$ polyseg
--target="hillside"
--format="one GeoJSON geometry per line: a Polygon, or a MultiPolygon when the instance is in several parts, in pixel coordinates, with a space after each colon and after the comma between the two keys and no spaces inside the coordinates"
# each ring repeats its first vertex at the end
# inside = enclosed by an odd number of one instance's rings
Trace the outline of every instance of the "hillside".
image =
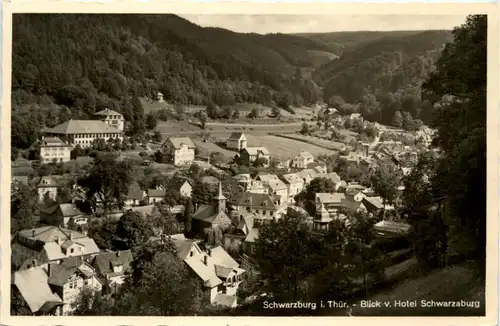
{"type": "Polygon", "coordinates": [[[430,72],[434,70],[434,65],[446,43],[452,40],[452,34],[448,31],[422,31],[424,32],[366,33],[360,33],[357,38],[355,33],[338,36],[339,42],[345,41],[348,45],[339,59],[330,61],[314,71],[313,78],[323,89],[324,99],[346,113],[358,111],[366,118],[387,124],[391,122],[396,111],[407,112],[415,119],[419,119],[428,122],[431,116],[430,107],[420,99],[420,86],[430,72]],[[344,103],[351,104],[345,107],[344,103]],[[354,43],[358,46],[350,46],[354,43]]]}

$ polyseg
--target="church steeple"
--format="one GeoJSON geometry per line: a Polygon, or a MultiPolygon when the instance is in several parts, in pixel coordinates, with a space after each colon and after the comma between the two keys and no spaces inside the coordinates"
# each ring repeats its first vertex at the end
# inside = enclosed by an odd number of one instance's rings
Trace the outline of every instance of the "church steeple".
{"type": "Polygon", "coordinates": [[[217,212],[225,211],[226,207],[226,202],[227,198],[224,195],[222,189],[222,182],[223,181],[219,180],[219,184],[218,195],[214,198],[217,212]]]}

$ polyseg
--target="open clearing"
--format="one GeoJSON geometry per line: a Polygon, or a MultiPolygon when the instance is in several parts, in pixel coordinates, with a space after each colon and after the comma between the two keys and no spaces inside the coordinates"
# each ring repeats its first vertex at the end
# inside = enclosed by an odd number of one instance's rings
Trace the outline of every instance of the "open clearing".
{"type": "Polygon", "coordinates": [[[267,148],[270,152],[272,157],[291,158],[295,156],[302,151],[306,151],[310,153],[315,157],[322,154],[331,154],[335,152],[333,150],[329,150],[316,146],[300,141],[289,139],[268,135],[259,136],[251,135],[247,135],[248,143],[249,146],[263,146],[267,148]]]}

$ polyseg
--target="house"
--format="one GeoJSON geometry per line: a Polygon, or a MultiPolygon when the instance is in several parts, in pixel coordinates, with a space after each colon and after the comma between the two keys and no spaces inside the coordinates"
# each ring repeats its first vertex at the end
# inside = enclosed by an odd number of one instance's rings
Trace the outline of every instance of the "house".
{"type": "Polygon", "coordinates": [[[182,197],[191,197],[193,189],[193,187],[190,181],[185,179],[178,178],[174,178],[169,185],[169,188],[173,189],[179,192],[182,197]]]}
{"type": "Polygon", "coordinates": [[[142,190],[137,182],[133,182],[128,188],[128,192],[125,196],[124,205],[128,207],[138,206],[140,205],[142,200],[146,197],[146,192],[142,190]]]}
{"type": "Polygon", "coordinates": [[[320,173],[327,173],[327,167],[326,163],[321,161],[316,161],[318,162],[313,162],[308,164],[307,167],[307,169],[313,169],[315,172],[320,173]]]}
{"type": "Polygon", "coordinates": [[[162,146],[162,150],[171,157],[172,163],[177,166],[182,165],[188,165],[194,162],[195,154],[195,149],[196,147],[190,138],[186,137],[171,137],[166,140],[162,146]]]}
{"type": "Polygon", "coordinates": [[[161,103],[164,102],[164,94],[160,92],[158,92],[157,95],[157,101],[161,103]]]}
{"type": "Polygon", "coordinates": [[[98,120],[73,120],[71,119],[52,128],[46,128],[41,131],[45,137],[50,136],[58,137],[59,139],[73,147],[79,145],[83,148],[92,146],[93,141],[96,139],[102,139],[107,142],[110,139],[118,139],[123,140],[123,131],[116,128],[105,122],[98,120]]]}
{"type": "Polygon", "coordinates": [[[317,172],[312,169],[306,169],[296,173],[297,175],[298,176],[304,180],[304,184],[307,185],[315,178],[316,178],[317,172]]]}
{"type": "Polygon", "coordinates": [[[336,216],[340,208],[342,208],[342,203],[346,198],[344,193],[316,193],[315,203],[316,211],[320,211],[325,210],[332,218],[336,216]]]}
{"type": "Polygon", "coordinates": [[[341,187],[341,186],[345,184],[345,182],[343,182],[338,174],[334,172],[330,172],[332,173],[324,173],[318,174],[317,173],[316,178],[323,178],[331,181],[335,186],[335,190],[338,191],[341,187]]]}
{"type": "Polygon", "coordinates": [[[126,273],[130,271],[133,258],[131,250],[122,250],[124,251],[110,252],[110,251],[101,253],[94,258],[92,265],[100,277],[103,283],[103,292],[114,294],[117,293],[124,282],[126,273]]]}
{"type": "Polygon", "coordinates": [[[309,164],[314,162],[314,158],[309,152],[301,151],[297,156],[293,157],[291,163],[291,167],[297,169],[306,169],[308,165],[309,164]]]}
{"type": "Polygon", "coordinates": [[[123,115],[113,110],[107,108],[98,112],[94,113],[94,118],[103,122],[104,122],[110,126],[117,129],[122,132],[124,131],[124,123],[125,121],[123,115]]]}
{"type": "Polygon", "coordinates": [[[103,284],[101,280],[99,279],[95,270],[90,264],[77,258],[73,257],[71,258],[65,259],[59,264],[49,264],[47,273],[48,275],[48,283],[50,287],[63,301],[62,311],[62,315],[68,315],[75,310],[72,306],[72,303],[74,303],[82,289],[86,287],[96,292],[101,292],[103,284]]]}
{"type": "Polygon", "coordinates": [[[148,203],[151,204],[160,203],[164,201],[166,194],[166,190],[161,184],[154,189],[148,189],[147,191],[148,203]]]}
{"type": "Polygon", "coordinates": [[[266,161],[265,165],[268,165],[270,161],[270,154],[268,150],[264,147],[247,147],[241,151],[239,159],[240,165],[250,166],[252,164],[258,159],[262,159],[266,161]]]}
{"type": "Polygon", "coordinates": [[[57,137],[43,137],[42,135],[42,139],[40,142],[40,159],[41,163],[54,163],[67,162],[71,160],[71,146],[70,146],[57,137]]]}
{"type": "Polygon", "coordinates": [[[253,193],[265,194],[269,193],[268,187],[266,186],[264,182],[257,180],[251,180],[249,184],[247,184],[246,188],[244,188],[246,192],[253,193]]]}
{"type": "Polygon", "coordinates": [[[263,184],[267,184],[269,181],[278,179],[279,177],[275,174],[271,174],[264,172],[259,172],[255,178],[255,180],[263,182],[263,184]]]}
{"type": "Polygon", "coordinates": [[[197,241],[191,240],[185,238],[184,234],[180,234],[176,235],[170,235],[166,237],[175,247],[178,258],[184,261],[186,259],[197,255],[201,255],[203,252],[198,245],[197,241]]]}
{"type": "Polygon", "coordinates": [[[42,205],[39,207],[40,213],[40,219],[47,224],[55,226],[65,227],[71,226],[75,228],[79,226],[82,227],[87,224],[88,218],[85,214],[80,211],[76,205],[72,203],[60,204],[55,204],[50,205],[42,205]]]}
{"type": "Polygon", "coordinates": [[[304,179],[300,177],[296,174],[295,173],[292,173],[288,174],[282,175],[282,178],[287,187],[289,200],[292,202],[294,201],[294,197],[298,194],[303,190],[305,185],[304,180],[304,179]]]}
{"type": "Polygon", "coordinates": [[[369,213],[376,213],[382,210],[394,210],[394,207],[390,205],[384,205],[382,197],[377,196],[371,197],[365,196],[362,201],[369,213]]]}
{"type": "Polygon", "coordinates": [[[213,205],[203,205],[197,209],[192,218],[192,228],[194,232],[202,232],[206,228],[216,228],[225,229],[231,225],[231,219],[227,216],[226,211],[226,204],[227,200],[222,191],[222,184],[223,183],[219,182],[219,188],[218,195],[214,199],[213,205]]]}
{"type": "Polygon", "coordinates": [[[43,268],[38,266],[18,271],[12,274],[11,283],[11,315],[62,315],[62,310],[63,302],[60,296],[51,289],[48,282],[49,278],[46,272],[43,268]]]}
{"type": "Polygon", "coordinates": [[[268,222],[278,217],[278,211],[282,205],[281,198],[278,196],[267,194],[247,193],[243,193],[236,199],[234,204],[237,214],[244,214],[253,213],[257,214],[262,221],[268,222]]]}
{"type": "Polygon", "coordinates": [[[288,187],[283,181],[278,178],[274,179],[272,179],[267,182],[267,186],[268,188],[269,194],[276,196],[279,196],[285,203],[288,199],[288,187]]]}
{"type": "Polygon", "coordinates": [[[200,254],[189,257],[184,260],[203,285],[209,303],[213,305],[218,305],[226,307],[237,307],[237,289],[243,280],[243,276],[246,271],[238,266],[239,265],[222,247],[218,246],[200,254]]]}
{"type": "Polygon", "coordinates": [[[260,279],[261,274],[258,268],[258,266],[253,257],[256,252],[256,242],[259,236],[259,228],[252,228],[249,233],[243,241],[242,246],[242,262],[241,267],[247,271],[247,279],[250,281],[256,281],[260,279]]]}
{"type": "Polygon", "coordinates": [[[55,201],[57,196],[57,184],[55,180],[50,176],[42,176],[37,186],[38,195],[40,203],[44,202],[46,197],[51,199],[55,201]]]}
{"type": "Polygon", "coordinates": [[[343,211],[347,213],[356,213],[367,212],[367,208],[365,206],[361,201],[357,201],[350,199],[346,199],[341,202],[341,206],[343,211]]]}
{"type": "Polygon", "coordinates": [[[254,221],[259,218],[253,213],[244,215],[240,215],[236,218],[236,222],[235,227],[233,231],[224,235],[223,243],[225,248],[230,248],[228,247],[235,246],[240,247],[245,239],[254,227],[254,221]]]}
{"type": "Polygon", "coordinates": [[[93,239],[79,232],[55,226],[43,226],[33,229],[28,229],[17,232],[12,241],[11,246],[12,253],[11,258],[11,263],[14,270],[26,269],[35,266],[41,266],[46,268],[49,263],[57,263],[66,258],[71,257],[82,257],[90,260],[100,251],[93,239]]]}
{"type": "Polygon", "coordinates": [[[244,133],[242,132],[233,132],[228,139],[226,143],[226,147],[229,149],[234,149],[238,151],[238,152],[246,148],[247,146],[247,139],[244,133]]]}

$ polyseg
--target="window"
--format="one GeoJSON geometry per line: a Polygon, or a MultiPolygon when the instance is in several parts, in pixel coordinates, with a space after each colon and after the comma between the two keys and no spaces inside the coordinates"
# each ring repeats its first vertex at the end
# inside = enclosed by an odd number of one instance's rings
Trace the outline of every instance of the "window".
{"type": "Polygon", "coordinates": [[[267,211],[265,210],[263,210],[262,213],[265,217],[267,215],[267,211]]]}
{"type": "Polygon", "coordinates": [[[86,280],[84,280],[84,284],[87,285],[89,284],[89,282],[86,278],[86,280]]]}
{"type": "Polygon", "coordinates": [[[270,215],[273,216],[274,215],[274,211],[270,211],[270,215]]]}
{"type": "Polygon", "coordinates": [[[261,212],[258,210],[256,210],[256,213],[259,214],[261,212]]]}
{"type": "Polygon", "coordinates": [[[194,256],[193,255],[193,251],[190,251],[190,257],[194,256]]]}
{"type": "Polygon", "coordinates": [[[246,211],[249,212],[250,212],[250,207],[246,207],[246,211]]]}
{"type": "Polygon", "coordinates": [[[72,253],[74,253],[74,248],[73,248],[69,251],[72,253]]]}

